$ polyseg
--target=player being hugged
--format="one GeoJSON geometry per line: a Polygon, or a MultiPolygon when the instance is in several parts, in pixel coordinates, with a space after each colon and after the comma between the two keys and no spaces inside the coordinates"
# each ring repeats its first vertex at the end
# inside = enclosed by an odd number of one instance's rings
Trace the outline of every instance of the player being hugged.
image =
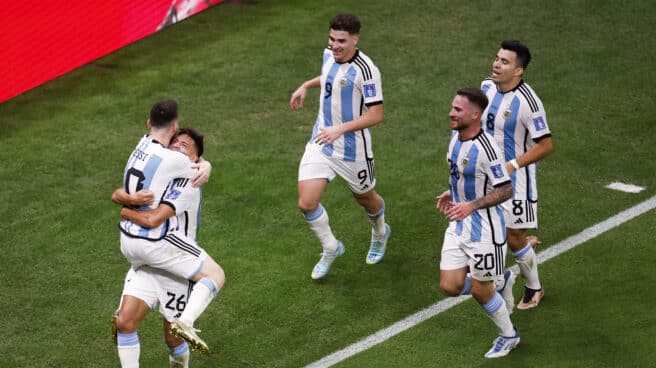
{"type": "MultiPolygon", "coordinates": [[[[193,325],[224,285],[225,277],[223,269],[196,243],[194,238],[188,236],[169,220],[146,227],[123,213],[123,218],[119,224],[121,251],[135,269],[146,266],[161,270],[196,283],[189,297],[184,311],[178,319],[171,324],[171,332],[178,337],[185,339],[194,349],[206,354],[209,350],[207,344],[198,336],[193,325]]],[[[177,102],[171,100],[156,102],[152,107],[147,125],[150,132],[141,139],[128,159],[124,172],[123,189],[130,195],[145,189],[152,190],[154,202],[150,205],[135,207],[140,211],[158,209],[162,203],[164,208],[169,207],[171,219],[177,210],[174,201],[183,187],[192,187],[192,179],[196,173],[192,168],[192,163],[186,155],[166,148],[178,130],[177,102]]],[[[123,366],[137,366],[140,352],[137,328],[143,316],[143,301],[130,295],[124,295],[117,320],[117,340],[119,356],[123,366]]]]}

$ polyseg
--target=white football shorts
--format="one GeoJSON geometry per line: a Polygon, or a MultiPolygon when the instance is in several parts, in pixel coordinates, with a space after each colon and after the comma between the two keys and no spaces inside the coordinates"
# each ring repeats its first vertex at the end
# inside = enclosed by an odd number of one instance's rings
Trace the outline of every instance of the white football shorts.
{"type": "Polygon", "coordinates": [[[450,270],[463,268],[468,266],[471,274],[474,279],[481,281],[493,281],[503,274],[505,265],[505,260],[507,249],[506,244],[500,245],[496,245],[490,242],[473,242],[455,234],[447,228],[442,247],[440,265],[440,270],[450,270]]]}
{"type": "Polygon", "coordinates": [[[538,225],[537,212],[537,202],[533,202],[528,200],[518,200],[510,199],[502,203],[502,207],[504,212],[506,227],[513,229],[537,229],[538,225]]]}
{"type": "Polygon", "coordinates": [[[159,311],[167,321],[172,322],[180,316],[185,308],[194,283],[185,279],[170,274],[162,270],[144,266],[138,269],[130,268],[126,276],[122,295],[128,295],[133,296],[142,300],[153,310],[159,305],[159,311]]]}
{"type": "Polygon", "coordinates": [[[362,194],[371,190],[375,187],[376,181],[374,174],[374,160],[367,159],[363,161],[350,162],[332,158],[326,155],[311,143],[307,143],[304,154],[299,165],[298,176],[298,181],[322,178],[326,179],[330,182],[338,175],[343,178],[352,192],[358,194],[362,194]]]}
{"type": "Polygon", "coordinates": [[[185,236],[180,233],[169,233],[163,239],[155,241],[132,237],[128,236],[121,232],[120,240],[122,253],[127,258],[134,268],[139,268],[145,265],[164,270],[183,278],[190,280],[201,268],[204,261],[207,257],[207,253],[203,249],[198,246],[194,240],[185,236]]]}

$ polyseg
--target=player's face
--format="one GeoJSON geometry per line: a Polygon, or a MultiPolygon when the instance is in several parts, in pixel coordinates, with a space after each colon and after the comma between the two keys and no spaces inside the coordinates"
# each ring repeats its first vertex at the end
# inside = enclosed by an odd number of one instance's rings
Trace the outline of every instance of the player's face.
{"type": "Polygon", "coordinates": [[[450,125],[452,130],[460,131],[469,128],[474,124],[480,124],[479,120],[476,117],[475,109],[473,107],[466,97],[460,95],[456,95],[453,100],[450,112],[449,111],[450,125]]]}
{"type": "Polygon", "coordinates": [[[359,39],[359,35],[351,35],[346,31],[339,31],[330,29],[329,38],[329,46],[336,61],[341,63],[350,60],[354,56],[359,39]]]}
{"type": "Polygon", "coordinates": [[[169,148],[172,150],[177,151],[183,153],[189,157],[192,161],[196,162],[198,159],[195,143],[193,139],[189,136],[185,134],[182,134],[175,137],[172,142],[169,148]]]}
{"type": "Polygon", "coordinates": [[[524,69],[516,65],[517,59],[517,54],[513,51],[501,49],[498,52],[492,65],[492,80],[498,84],[506,84],[512,82],[514,78],[520,77],[524,69]]]}

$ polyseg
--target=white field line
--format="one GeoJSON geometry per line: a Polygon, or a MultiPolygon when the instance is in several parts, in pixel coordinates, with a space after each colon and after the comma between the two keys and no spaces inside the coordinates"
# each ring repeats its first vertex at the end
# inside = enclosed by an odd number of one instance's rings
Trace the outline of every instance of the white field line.
{"type": "MultiPolygon", "coordinates": [[[[361,340],[306,366],[308,368],[329,367],[385,341],[398,334],[463,302],[472,296],[459,296],[461,297],[447,298],[442,300],[399,321],[361,340]]],[[[538,261],[542,263],[563,253],[579,245],[644,213],[656,208],[656,195],[647,200],[635,206],[621,212],[605,220],[561,241],[538,254],[538,261]]],[[[518,268],[516,264],[510,268],[513,272],[518,273],[518,268]]]]}

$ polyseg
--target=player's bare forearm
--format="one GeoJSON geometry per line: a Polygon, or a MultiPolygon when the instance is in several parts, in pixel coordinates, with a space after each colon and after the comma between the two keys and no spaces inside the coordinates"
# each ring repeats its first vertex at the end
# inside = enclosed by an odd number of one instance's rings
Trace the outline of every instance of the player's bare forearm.
{"type": "Polygon", "coordinates": [[[304,82],[301,86],[308,89],[312,88],[316,88],[320,87],[321,83],[320,80],[321,76],[318,76],[314,78],[304,82]]]}
{"type": "Polygon", "coordinates": [[[122,188],[118,188],[113,192],[112,197],[112,201],[117,204],[127,206],[134,206],[149,205],[154,202],[154,195],[152,191],[147,189],[139,191],[133,194],[130,194],[122,188]]]}
{"type": "Polygon", "coordinates": [[[313,88],[318,88],[321,84],[320,79],[320,75],[314,78],[304,82],[292,93],[290,100],[290,106],[293,110],[297,110],[303,107],[307,93],[308,89],[313,88]]]}
{"type": "Polygon", "coordinates": [[[343,133],[354,131],[362,130],[376,125],[382,121],[384,116],[384,111],[383,104],[374,105],[369,107],[368,111],[359,117],[347,123],[343,124],[343,133]]]}
{"type": "Polygon", "coordinates": [[[509,182],[496,188],[486,195],[477,199],[472,202],[474,207],[476,210],[486,208],[503,203],[504,202],[512,197],[512,184],[509,182]]]}
{"type": "Polygon", "coordinates": [[[175,215],[174,210],[169,206],[161,203],[156,209],[140,211],[124,207],[121,211],[121,217],[146,228],[153,228],[159,226],[167,219],[175,215]]]}
{"type": "Polygon", "coordinates": [[[328,127],[321,129],[315,137],[315,142],[323,145],[332,143],[344,134],[348,132],[361,130],[377,124],[383,119],[383,106],[381,104],[372,106],[372,108],[356,119],[346,123],[328,127]]]}
{"type": "Polygon", "coordinates": [[[516,158],[519,167],[523,167],[529,165],[542,159],[552,153],[553,149],[553,143],[551,137],[546,137],[541,139],[526,152],[522,155],[516,158]]]}

